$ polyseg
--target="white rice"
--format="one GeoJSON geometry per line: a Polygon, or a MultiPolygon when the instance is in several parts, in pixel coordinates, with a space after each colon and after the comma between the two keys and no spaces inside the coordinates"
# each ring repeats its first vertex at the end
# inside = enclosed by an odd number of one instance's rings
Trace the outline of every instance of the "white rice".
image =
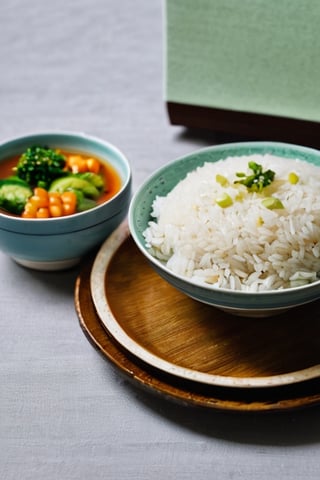
{"type": "Polygon", "coordinates": [[[250,156],[231,157],[214,163],[207,163],[190,173],[165,197],[157,197],[153,204],[152,219],[144,233],[147,246],[151,254],[164,262],[167,267],[175,273],[187,277],[197,283],[236,290],[257,291],[286,288],[316,280],[316,272],[320,271],[320,167],[299,160],[287,159],[270,155],[252,155],[250,156]],[[237,172],[253,173],[248,169],[248,161],[253,161],[263,166],[263,171],[270,169],[275,172],[274,182],[260,193],[252,193],[244,186],[234,184],[237,172]],[[272,196],[278,198],[285,208],[271,210],[263,206],[261,202],[264,196],[272,196]],[[215,200],[225,192],[232,198],[233,204],[225,208],[218,205],[215,200]],[[225,187],[216,181],[216,174],[222,175],[228,179],[229,184],[225,187]],[[299,179],[298,183],[292,185],[288,180],[289,172],[295,172],[299,179]]]}

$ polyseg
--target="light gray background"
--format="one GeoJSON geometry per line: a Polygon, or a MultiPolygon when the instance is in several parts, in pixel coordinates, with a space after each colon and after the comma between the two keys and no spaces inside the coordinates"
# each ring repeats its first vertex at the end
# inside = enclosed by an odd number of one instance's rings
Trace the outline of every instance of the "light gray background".
{"type": "MultiPolygon", "coordinates": [[[[167,400],[150,396],[121,378],[117,373],[90,345],[80,329],[73,302],[74,285],[78,270],[61,273],[42,273],[21,268],[0,252],[0,478],[5,480],[148,479],[246,479],[318,479],[320,472],[320,409],[316,408],[278,415],[248,415],[228,414],[177,406],[167,400]]],[[[28,0],[0,0],[0,140],[34,131],[54,129],[78,130],[99,136],[117,145],[128,157],[132,165],[135,188],[156,168],[183,154],[219,141],[214,135],[191,132],[169,125],[164,102],[164,10],[161,0],[28,0]]]]}

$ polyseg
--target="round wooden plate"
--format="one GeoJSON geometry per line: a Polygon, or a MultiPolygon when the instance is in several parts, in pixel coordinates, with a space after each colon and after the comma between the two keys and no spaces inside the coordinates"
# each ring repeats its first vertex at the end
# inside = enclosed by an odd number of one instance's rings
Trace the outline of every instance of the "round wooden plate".
{"type": "MultiPolygon", "coordinates": [[[[261,378],[309,369],[319,363],[319,329],[316,315],[309,306],[290,317],[281,317],[265,320],[240,319],[215,310],[216,315],[212,316],[212,308],[189,299],[173,289],[157,276],[144,260],[126,232],[126,226],[122,226],[115,236],[122,239],[115,249],[105,270],[106,302],[113,315],[133,338],[158,355],[171,355],[170,362],[181,364],[183,358],[189,370],[192,363],[196,371],[206,369],[211,374],[236,378],[261,378]],[[196,343],[208,335],[211,343],[211,350],[206,347],[206,354],[188,350],[191,337],[196,337],[196,343]],[[197,320],[196,325],[201,330],[195,330],[190,318],[194,318],[194,311],[204,315],[202,321],[197,320]],[[164,317],[175,320],[167,332],[160,320],[164,317]],[[176,305],[180,312],[181,302],[186,302],[182,319],[172,307],[176,305]],[[161,315],[156,315],[153,306],[160,304],[161,315]],[[309,334],[305,332],[307,323],[309,334]],[[208,308],[210,312],[208,326],[208,308]],[[157,323],[163,326],[155,328],[157,323]],[[176,342],[180,338],[185,340],[176,342]]],[[[93,259],[84,266],[77,280],[75,292],[75,303],[81,326],[91,343],[124,374],[139,385],[170,398],[192,405],[235,411],[280,411],[314,405],[320,403],[320,379],[299,380],[275,386],[263,387],[236,387],[203,383],[177,375],[173,372],[159,369],[133,354],[110,335],[97,313],[91,294],[90,278],[93,259]]]]}
{"type": "Polygon", "coordinates": [[[191,299],[168,284],[151,268],[130,237],[127,228],[125,223],[107,239],[98,253],[91,272],[91,292],[98,315],[110,335],[129,352],[153,367],[182,378],[207,384],[242,388],[280,386],[320,377],[320,323],[315,312],[319,309],[320,303],[291,310],[272,318],[259,319],[238,317],[191,299]]]}

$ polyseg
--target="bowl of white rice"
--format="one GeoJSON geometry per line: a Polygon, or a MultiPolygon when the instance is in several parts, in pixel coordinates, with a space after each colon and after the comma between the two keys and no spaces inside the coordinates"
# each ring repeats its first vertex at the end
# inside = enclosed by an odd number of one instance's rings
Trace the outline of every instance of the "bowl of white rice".
{"type": "Polygon", "coordinates": [[[237,315],[256,317],[269,316],[320,299],[320,152],[311,148],[275,142],[246,142],[220,145],[202,149],[167,164],[151,175],[135,193],[130,204],[128,220],[131,236],[142,253],[160,276],[179,290],[196,300],[237,315]]]}

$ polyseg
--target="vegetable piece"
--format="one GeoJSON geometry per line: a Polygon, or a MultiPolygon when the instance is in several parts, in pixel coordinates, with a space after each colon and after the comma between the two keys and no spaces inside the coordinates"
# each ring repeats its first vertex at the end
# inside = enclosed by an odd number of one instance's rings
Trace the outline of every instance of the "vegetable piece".
{"type": "Polygon", "coordinates": [[[77,175],[77,177],[85,180],[88,181],[101,191],[106,187],[104,180],[101,175],[96,174],[92,172],[88,172],[84,173],[77,175]]]}
{"type": "Polygon", "coordinates": [[[278,198],[274,197],[267,197],[262,200],[262,205],[267,208],[271,210],[274,209],[284,209],[284,207],[282,203],[278,198]]]}
{"type": "Polygon", "coordinates": [[[100,162],[95,158],[84,158],[80,155],[71,155],[67,157],[67,168],[72,171],[72,173],[92,172],[93,173],[98,174],[100,170],[100,162]]]}
{"type": "Polygon", "coordinates": [[[223,193],[220,197],[216,198],[216,200],[215,200],[217,204],[218,205],[223,208],[225,208],[230,206],[233,204],[233,200],[232,199],[227,193],[223,193]]]}
{"type": "Polygon", "coordinates": [[[36,204],[38,208],[47,207],[48,205],[49,200],[48,199],[48,193],[44,188],[38,187],[34,189],[33,196],[29,199],[31,200],[36,204]]]}
{"type": "Polygon", "coordinates": [[[96,201],[90,198],[85,197],[83,193],[84,192],[78,191],[80,190],[75,190],[74,193],[76,194],[77,198],[77,211],[80,212],[88,210],[96,206],[97,205],[96,201]]]}
{"type": "Polygon", "coordinates": [[[274,179],[275,173],[271,169],[263,171],[263,167],[255,162],[252,161],[248,163],[248,167],[253,171],[253,174],[247,176],[245,173],[241,172],[236,173],[236,176],[241,179],[234,182],[234,183],[238,183],[246,186],[250,191],[255,192],[260,192],[266,187],[271,184],[274,179]]]}
{"type": "Polygon", "coordinates": [[[262,217],[260,215],[257,219],[256,223],[257,227],[261,227],[264,223],[264,221],[262,217]]]}
{"type": "Polygon", "coordinates": [[[297,174],[293,172],[290,172],[288,176],[288,179],[289,183],[293,184],[297,184],[299,180],[299,178],[297,174]]]}
{"type": "MultiPolygon", "coordinates": [[[[69,215],[73,213],[75,213],[77,206],[77,197],[75,193],[76,192],[69,191],[61,194],[60,199],[61,197],[62,205],[63,215],[69,215]]],[[[50,196],[52,194],[49,194],[49,198],[50,196]]]]}
{"type": "Polygon", "coordinates": [[[66,161],[64,156],[56,151],[45,146],[31,146],[21,155],[15,168],[16,175],[27,182],[32,188],[37,186],[47,188],[53,180],[66,174],[64,169],[66,161]]]}
{"type": "Polygon", "coordinates": [[[26,204],[22,213],[22,218],[49,218],[50,214],[48,206],[49,206],[48,192],[44,189],[40,187],[34,188],[33,195],[29,199],[26,204]]]}
{"type": "Polygon", "coordinates": [[[62,192],[77,190],[82,191],[85,196],[90,198],[97,199],[101,193],[97,187],[89,181],[83,178],[77,174],[70,174],[70,175],[57,179],[50,184],[49,192],[55,192],[64,193],[62,192]]]}
{"type": "MultiPolygon", "coordinates": [[[[62,212],[62,215],[65,216],[73,214],[77,212],[77,198],[76,193],[72,191],[67,191],[69,192],[65,192],[60,195],[62,212]]],[[[49,200],[53,194],[54,193],[49,193],[49,200]]],[[[50,208],[50,212],[53,217],[53,212],[50,208]]]]}
{"type": "Polygon", "coordinates": [[[46,207],[40,207],[37,211],[36,218],[48,218],[50,217],[50,213],[48,208],[46,207]]]}
{"type": "Polygon", "coordinates": [[[98,174],[100,170],[100,162],[95,158],[88,158],[86,161],[88,170],[93,173],[98,174]]]}
{"type": "Polygon", "coordinates": [[[71,155],[67,158],[67,162],[66,165],[69,170],[73,173],[77,173],[84,172],[88,171],[86,161],[81,155],[71,155]]]}
{"type": "Polygon", "coordinates": [[[76,194],[73,192],[60,193],[54,192],[48,193],[45,189],[39,188],[35,188],[33,194],[28,200],[22,213],[22,218],[46,218],[59,217],[72,214],[76,212],[77,198],[76,194]]]}
{"type": "Polygon", "coordinates": [[[32,194],[32,190],[27,183],[18,178],[14,177],[10,177],[6,179],[0,180],[0,207],[9,212],[15,214],[19,215],[21,214],[28,199],[32,194]]]}
{"type": "Polygon", "coordinates": [[[220,184],[221,186],[225,186],[224,187],[229,185],[229,181],[228,180],[225,176],[218,174],[216,176],[216,182],[220,184]]]}

